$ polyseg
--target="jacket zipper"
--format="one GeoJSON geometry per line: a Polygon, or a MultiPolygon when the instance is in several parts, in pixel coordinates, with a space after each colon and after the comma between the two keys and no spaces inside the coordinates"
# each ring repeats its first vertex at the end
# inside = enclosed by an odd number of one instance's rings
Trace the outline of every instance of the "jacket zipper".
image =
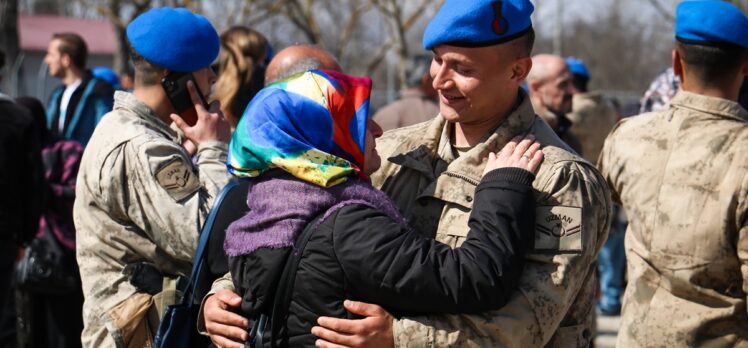
{"type": "Polygon", "coordinates": [[[449,176],[459,178],[464,180],[474,185],[474,186],[478,186],[480,182],[474,179],[464,175],[452,172],[445,172],[443,173],[449,176]]]}

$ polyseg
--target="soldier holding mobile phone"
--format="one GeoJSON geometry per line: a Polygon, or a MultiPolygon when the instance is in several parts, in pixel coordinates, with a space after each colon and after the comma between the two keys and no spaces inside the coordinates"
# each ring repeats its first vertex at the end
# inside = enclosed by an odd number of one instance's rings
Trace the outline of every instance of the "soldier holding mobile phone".
{"type": "Polygon", "coordinates": [[[95,131],[83,156],[78,179],[74,216],[77,232],[77,254],[85,299],[83,311],[85,328],[81,337],[85,347],[148,346],[166,305],[174,302],[176,277],[189,273],[199,231],[218,192],[230,180],[225,165],[230,129],[221,112],[218,102],[206,103],[216,76],[209,66],[219,53],[219,37],[208,20],[185,9],[157,8],[140,15],[126,29],[135,68],[135,87],[133,93],[119,92],[115,93],[114,110],[104,116],[95,131]],[[182,145],[187,139],[195,145],[197,159],[193,164],[192,155],[182,145]],[[173,121],[182,134],[169,126],[173,121]]]}

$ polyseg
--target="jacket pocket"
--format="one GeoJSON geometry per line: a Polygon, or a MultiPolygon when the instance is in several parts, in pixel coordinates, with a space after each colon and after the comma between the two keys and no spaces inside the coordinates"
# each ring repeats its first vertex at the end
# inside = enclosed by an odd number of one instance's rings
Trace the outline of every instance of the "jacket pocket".
{"type": "Polygon", "coordinates": [[[590,326],[585,324],[572,325],[574,326],[559,327],[554,334],[549,343],[544,347],[551,348],[582,347],[589,347],[591,343],[592,333],[590,326]]]}
{"type": "Polygon", "coordinates": [[[141,293],[137,293],[120,303],[105,313],[103,317],[106,327],[115,342],[117,347],[130,348],[152,348],[153,332],[149,324],[149,320],[154,304],[152,295],[141,293]]]}

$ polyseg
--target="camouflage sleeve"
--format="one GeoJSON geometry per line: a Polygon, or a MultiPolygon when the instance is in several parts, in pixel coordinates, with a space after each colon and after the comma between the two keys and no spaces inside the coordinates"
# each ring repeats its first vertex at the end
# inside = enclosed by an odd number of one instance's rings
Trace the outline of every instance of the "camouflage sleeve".
{"type": "Polygon", "coordinates": [[[618,193],[617,180],[617,175],[620,171],[616,170],[616,165],[614,162],[615,158],[613,154],[615,147],[615,134],[619,127],[625,120],[625,119],[615,125],[605,140],[603,147],[597,160],[597,167],[611,191],[611,198],[615,203],[622,204],[618,193]]]}
{"type": "Polygon", "coordinates": [[[743,280],[742,286],[744,293],[748,293],[748,175],[746,175],[739,195],[740,199],[738,203],[738,211],[736,215],[738,228],[738,233],[737,252],[739,260],[741,264],[740,268],[743,280]]]}
{"type": "Polygon", "coordinates": [[[223,163],[226,153],[225,144],[202,148],[201,157],[197,165],[193,165],[186,153],[178,144],[162,139],[140,137],[122,145],[121,149],[112,153],[123,158],[111,162],[114,166],[111,175],[103,171],[100,180],[101,187],[110,187],[107,197],[123,210],[123,214],[148,236],[158,247],[171,256],[191,263],[197,243],[197,236],[215,197],[219,191],[230,179],[223,163]],[[110,180],[118,176],[121,180],[110,180]]]}
{"type": "Polygon", "coordinates": [[[393,328],[396,347],[430,347],[434,346],[475,347],[538,347],[546,345],[553,339],[554,345],[569,346],[580,343],[558,342],[568,338],[575,340],[582,336],[589,339],[594,297],[595,261],[597,253],[607,237],[611,206],[609,192],[596,170],[584,164],[570,164],[566,162],[554,166],[547,175],[536,180],[535,187],[540,193],[537,198],[536,215],[535,250],[527,255],[527,262],[520,280],[519,290],[513,294],[508,304],[501,309],[477,315],[438,315],[396,319],[393,328]],[[560,230],[546,231],[555,221],[560,230]]]}
{"type": "Polygon", "coordinates": [[[215,197],[223,188],[228,182],[230,178],[226,165],[226,161],[228,146],[226,143],[219,141],[208,141],[200,143],[197,149],[197,154],[198,159],[196,165],[199,172],[199,176],[201,185],[206,191],[211,193],[211,197],[215,197]]]}
{"type": "Polygon", "coordinates": [[[197,322],[197,328],[199,333],[203,335],[208,335],[207,331],[205,327],[204,313],[203,312],[206,300],[211,296],[220,291],[226,289],[233,291],[235,291],[232,279],[230,273],[226,273],[225,275],[221,277],[214,281],[209,292],[204,296],[201,302],[198,315],[197,322]]]}

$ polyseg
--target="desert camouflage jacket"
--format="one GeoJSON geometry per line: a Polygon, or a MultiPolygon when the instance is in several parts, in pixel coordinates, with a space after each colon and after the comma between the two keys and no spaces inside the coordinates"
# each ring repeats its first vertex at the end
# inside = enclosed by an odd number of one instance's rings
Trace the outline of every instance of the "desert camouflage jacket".
{"type": "Polygon", "coordinates": [[[622,322],[618,337],[618,347],[671,347],[702,346],[719,347],[748,346],[748,313],[746,309],[746,294],[748,290],[748,113],[735,102],[680,91],[663,110],[626,119],[616,126],[606,141],[599,162],[600,169],[613,190],[614,199],[621,201],[630,220],[625,241],[629,283],[624,295],[622,322]]]}

